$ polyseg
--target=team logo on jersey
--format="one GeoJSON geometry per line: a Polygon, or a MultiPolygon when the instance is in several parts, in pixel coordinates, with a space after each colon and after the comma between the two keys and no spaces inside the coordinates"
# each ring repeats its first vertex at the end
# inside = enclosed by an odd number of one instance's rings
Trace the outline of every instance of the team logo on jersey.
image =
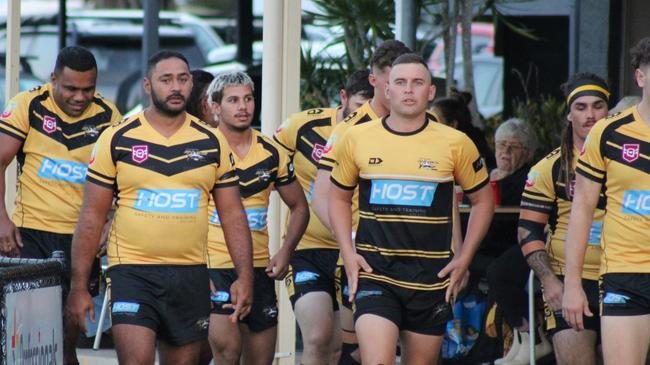
{"type": "Polygon", "coordinates": [[[480,170],[484,167],[484,162],[482,157],[479,157],[477,160],[472,163],[472,164],[474,171],[474,172],[478,172],[480,170]]]}
{"type": "Polygon", "coordinates": [[[140,164],[147,160],[148,158],[148,145],[136,145],[132,146],[132,160],[137,163],[140,164]]]}
{"type": "Polygon", "coordinates": [[[93,164],[96,159],[96,156],[99,149],[100,148],[98,143],[96,143],[93,148],[91,152],[90,161],[89,159],[89,164],[93,164]]]}
{"type": "Polygon", "coordinates": [[[12,114],[13,110],[16,108],[16,104],[13,100],[6,105],[6,106],[0,117],[4,119],[9,118],[12,114]]]}
{"type": "Polygon", "coordinates": [[[419,167],[420,169],[424,169],[433,170],[433,171],[437,170],[437,166],[438,162],[437,161],[433,161],[429,159],[423,158],[422,158],[418,161],[419,163],[419,167]]]}
{"type": "Polygon", "coordinates": [[[82,129],[86,136],[93,138],[97,137],[100,133],[100,131],[98,127],[94,125],[86,125],[88,126],[84,126],[82,129]]]}
{"type": "Polygon", "coordinates": [[[271,178],[271,174],[270,171],[260,169],[255,172],[256,175],[260,181],[267,182],[271,178]]]}
{"type": "Polygon", "coordinates": [[[625,144],[623,145],[622,154],[622,159],[630,164],[639,158],[639,154],[640,146],[639,144],[625,144]]]}
{"type": "Polygon", "coordinates": [[[43,130],[49,134],[50,134],[56,131],[57,125],[56,118],[49,116],[44,116],[43,119],[43,130]]]}
{"type": "Polygon", "coordinates": [[[321,145],[322,144],[315,143],[312,151],[311,158],[316,162],[318,162],[321,158],[324,153],[325,149],[325,146],[321,145]]]}
{"type": "Polygon", "coordinates": [[[188,160],[195,161],[201,161],[205,159],[206,157],[206,153],[201,151],[197,149],[186,149],[184,152],[188,160]]]}

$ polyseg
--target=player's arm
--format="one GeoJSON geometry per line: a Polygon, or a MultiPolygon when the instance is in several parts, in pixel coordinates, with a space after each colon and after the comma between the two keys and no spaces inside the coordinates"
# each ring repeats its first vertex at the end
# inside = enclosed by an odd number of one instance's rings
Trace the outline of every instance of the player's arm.
{"type": "Polygon", "coordinates": [[[22,243],[18,229],[10,219],[5,202],[5,198],[7,189],[5,182],[6,176],[6,170],[22,146],[22,141],[12,137],[6,134],[0,133],[0,195],[3,199],[0,199],[0,254],[4,256],[18,256],[20,247],[22,247],[22,243]]]}
{"type": "Polygon", "coordinates": [[[90,182],[86,182],[83,202],[78,223],[76,227],[72,242],[71,265],[71,287],[66,310],[85,333],[85,315],[88,311],[93,322],[95,318],[92,299],[88,291],[88,283],[92,265],[98,250],[101,232],[106,220],[106,216],[112,205],[113,190],[109,188],[90,182]]]}
{"type": "Polygon", "coordinates": [[[454,257],[448,265],[439,272],[438,276],[442,278],[448,275],[450,276],[449,286],[446,295],[446,300],[449,301],[457,295],[460,290],[463,280],[475,253],[487,231],[491,222],[494,210],[494,204],[492,192],[490,186],[486,184],[477,190],[466,194],[471,202],[471,206],[466,235],[459,251],[455,253],[454,257]]]}
{"type": "Polygon", "coordinates": [[[356,253],[352,240],[352,213],[351,204],[354,188],[350,189],[345,189],[332,183],[329,193],[330,200],[329,211],[330,222],[336,239],[339,245],[341,256],[343,260],[348,280],[349,290],[349,298],[351,302],[356,295],[358,284],[359,271],[363,270],[370,273],[372,270],[363,257],[356,253]]]}
{"type": "Polygon", "coordinates": [[[529,266],[535,273],[542,283],[544,290],[544,296],[551,309],[555,311],[562,308],[563,283],[555,274],[552,270],[548,253],[546,249],[546,234],[545,229],[549,218],[549,214],[522,208],[520,211],[520,215],[518,223],[518,239],[522,252],[529,266]]]}
{"type": "Polygon", "coordinates": [[[576,174],[576,187],[571,210],[565,247],[566,272],[564,280],[564,291],[562,305],[564,319],[576,330],[584,329],[582,313],[591,317],[581,280],[585,252],[587,247],[590,229],[602,186],[601,182],[595,181],[580,174],[576,174]]]}
{"type": "Polygon", "coordinates": [[[329,196],[328,196],[330,189],[331,181],[330,183],[331,170],[318,167],[317,174],[314,183],[314,189],[312,195],[312,208],[314,212],[323,225],[331,229],[330,221],[328,212],[329,196]]]}
{"type": "Polygon", "coordinates": [[[291,212],[283,244],[279,251],[274,255],[266,269],[268,276],[277,280],[282,280],[287,274],[291,256],[305,231],[310,218],[309,209],[308,205],[301,187],[297,180],[293,180],[291,183],[284,185],[275,186],[281,198],[289,208],[291,212]]]}
{"type": "Polygon", "coordinates": [[[228,250],[235,267],[238,277],[231,287],[231,296],[235,311],[231,317],[235,321],[239,318],[245,317],[250,311],[250,307],[252,302],[253,282],[252,241],[247,219],[241,199],[238,185],[230,185],[213,189],[212,194],[220,220],[228,250]]]}

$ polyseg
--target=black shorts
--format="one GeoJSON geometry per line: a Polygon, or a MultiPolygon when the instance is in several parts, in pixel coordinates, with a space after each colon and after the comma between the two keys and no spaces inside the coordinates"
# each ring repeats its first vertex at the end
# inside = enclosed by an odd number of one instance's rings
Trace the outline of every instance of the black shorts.
{"type": "MultiPolygon", "coordinates": [[[[21,258],[44,259],[50,259],[53,251],[63,251],[65,255],[65,266],[62,285],[64,302],[70,287],[71,261],[71,254],[72,234],[65,234],[55,233],[32,229],[19,227],[19,231],[21,235],[23,246],[21,253],[21,258]]],[[[93,263],[89,280],[89,289],[91,296],[96,296],[99,292],[100,262],[98,257],[93,263]]]]}
{"type": "Polygon", "coordinates": [[[352,311],[352,302],[349,301],[349,289],[346,272],[344,266],[338,266],[336,270],[336,288],[337,300],[340,305],[352,311]]]}
{"type": "MultiPolygon", "coordinates": [[[[592,280],[582,279],[582,285],[588,300],[590,310],[594,315],[591,317],[583,316],[583,322],[585,329],[595,331],[600,339],[600,327],[599,304],[599,288],[598,281],[592,280]]],[[[551,336],[563,330],[570,329],[572,328],[564,319],[562,315],[562,310],[552,311],[545,301],[544,305],[545,323],[546,330],[551,334],[551,336]]],[[[564,280],[564,276],[559,276],[560,281],[564,280]]]]}
{"type": "Polygon", "coordinates": [[[650,314],[650,274],[646,273],[609,273],[601,276],[600,289],[601,316],[633,316],[650,314]]]}
{"type": "Polygon", "coordinates": [[[210,293],[208,271],[206,265],[117,265],[108,269],[107,274],[111,296],[111,317],[113,325],[126,324],[148,327],[157,333],[157,337],[173,345],[178,346],[207,338],[210,308],[209,293],[210,293]]]}
{"type": "MultiPolygon", "coordinates": [[[[238,321],[247,325],[251,332],[260,332],[272,327],[276,326],[278,322],[277,318],[278,314],[277,301],[275,289],[275,280],[269,278],[265,271],[265,268],[254,268],[254,281],[253,302],[250,313],[242,320],[238,321]]],[[[209,269],[209,276],[215,288],[216,292],[212,293],[210,297],[213,305],[211,314],[229,315],[233,313],[234,309],[222,308],[223,304],[230,303],[230,287],[237,278],[237,274],[235,269],[209,269]]]]}
{"type": "Polygon", "coordinates": [[[408,289],[385,283],[364,278],[360,278],[358,288],[354,302],[354,317],[355,323],[363,314],[373,314],[394,322],[400,331],[403,330],[426,335],[440,336],[444,334],[447,323],[453,316],[451,306],[445,300],[445,290],[425,291],[408,289]]]}
{"type": "Polygon", "coordinates": [[[337,249],[308,249],[295,251],[291,259],[289,272],[285,280],[291,302],[293,307],[299,298],[311,292],[325,292],[329,294],[332,300],[334,312],[338,310],[338,306],[336,292],[336,271],[339,252],[337,249]]]}

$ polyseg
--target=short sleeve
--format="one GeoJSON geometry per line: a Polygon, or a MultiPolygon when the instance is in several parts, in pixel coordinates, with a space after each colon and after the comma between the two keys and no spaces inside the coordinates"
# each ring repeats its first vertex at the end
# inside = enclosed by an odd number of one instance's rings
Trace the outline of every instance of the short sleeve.
{"type": "Polygon", "coordinates": [[[472,141],[466,135],[462,134],[457,141],[457,148],[453,149],[455,153],[453,154],[454,160],[454,177],[457,184],[461,186],[465,193],[472,193],[478,190],[488,183],[488,174],[485,164],[476,147],[472,141]]]}
{"type": "Polygon", "coordinates": [[[214,188],[221,188],[233,186],[238,186],[239,182],[235,167],[235,162],[232,150],[226,140],[221,133],[216,133],[219,144],[219,151],[220,155],[219,162],[217,169],[217,177],[214,188]]]}
{"type": "Polygon", "coordinates": [[[322,158],[319,160],[318,169],[329,171],[332,171],[336,163],[335,162],[337,159],[337,154],[336,150],[337,146],[337,140],[341,138],[345,133],[350,125],[345,122],[341,122],[335,126],[324,148],[322,158]]]}
{"type": "Polygon", "coordinates": [[[341,138],[337,144],[337,159],[335,160],[330,179],[337,186],[346,190],[352,190],[357,186],[359,173],[359,168],[355,161],[354,150],[353,135],[349,133],[345,133],[341,138]]]}
{"type": "MultiPolygon", "coordinates": [[[[531,168],[527,176],[521,201],[521,208],[530,210],[546,214],[551,214],[554,208],[556,197],[552,171],[553,163],[545,158],[531,168]]],[[[556,158],[552,161],[558,161],[556,158]]]]}
{"type": "Polygon", "coordinates": [[[588,135],[579,156],[576,168],[576,173],[581,175],[591,180],[603,184],[605,177],[605,172],[606,168],[604,159],[600,147],[602,143],[602,134],[605,128],[608,123],[604,123],[596,123],[588,135]]]}
{"type": "Polygon", "coordinates": [[[25,92],[17,95],[7,103],[0,117],[0,132],[22,141],[26,139],[30,129],[30,125],[28,113],[29,105],[29,93],[25,92]]]}
{"type": "Polygon", "coordinates": [[[278,171],[276,180],[275,185],[280,186],[289,184],[295,180],[295,173],[293,163],[288,153],[281,148],[277,147],[279,158],[278,171]]]}
{"type": "Polygon", "coordinates": [[[276,129],[273,136],[273,140],[280,146],[284,149],[291,155],[295,154],[296,146],[297,133],[296,129],[297,119],[297,114],[292,114],[276,129]]]}
{"type": "Polygon", "coordinates": [[[116,178],[116,168],[115,163],[112,157],[111,144],[114,133],[114,128],[108,128],[101,134],[94,146],[90,157],[86,180],[89,182],[102,186],[109,189],[114,189],[116,178]]]}

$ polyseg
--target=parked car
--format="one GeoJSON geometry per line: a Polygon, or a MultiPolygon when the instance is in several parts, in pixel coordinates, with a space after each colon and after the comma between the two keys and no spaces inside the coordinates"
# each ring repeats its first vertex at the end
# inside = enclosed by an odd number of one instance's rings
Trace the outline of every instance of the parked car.
{"type": "MultiPolygon", "coordinates": [[[[110,100],[114,101],[120,111],[124,112],[130,109],[139,102],[141,77],[141,55],[143,27],[141,10],[84,10],[70,12],[68,16],[68,29],[67,44],[83,46],[92,51],[98,62],[98,75],[97,88],[100,93],[110,100]]],[[[161,12],[159,32],[160,48],[175,50],[185,54],[192,68],[202,67],[213,62],[215,51],[225,45],[212,29],[196,17],[186,14],[171,12],[161,12]]],[[[55,14],[51,17],[40,17],[36,19],[25,19],[21,31],[21,55],[26,56],[37,78],[47,80],[54,65],[58,49],[58,31],[55,14]]],[[[6,49],[6,33],[1,33],[0,38],[0,50],[6,49]]]]}

